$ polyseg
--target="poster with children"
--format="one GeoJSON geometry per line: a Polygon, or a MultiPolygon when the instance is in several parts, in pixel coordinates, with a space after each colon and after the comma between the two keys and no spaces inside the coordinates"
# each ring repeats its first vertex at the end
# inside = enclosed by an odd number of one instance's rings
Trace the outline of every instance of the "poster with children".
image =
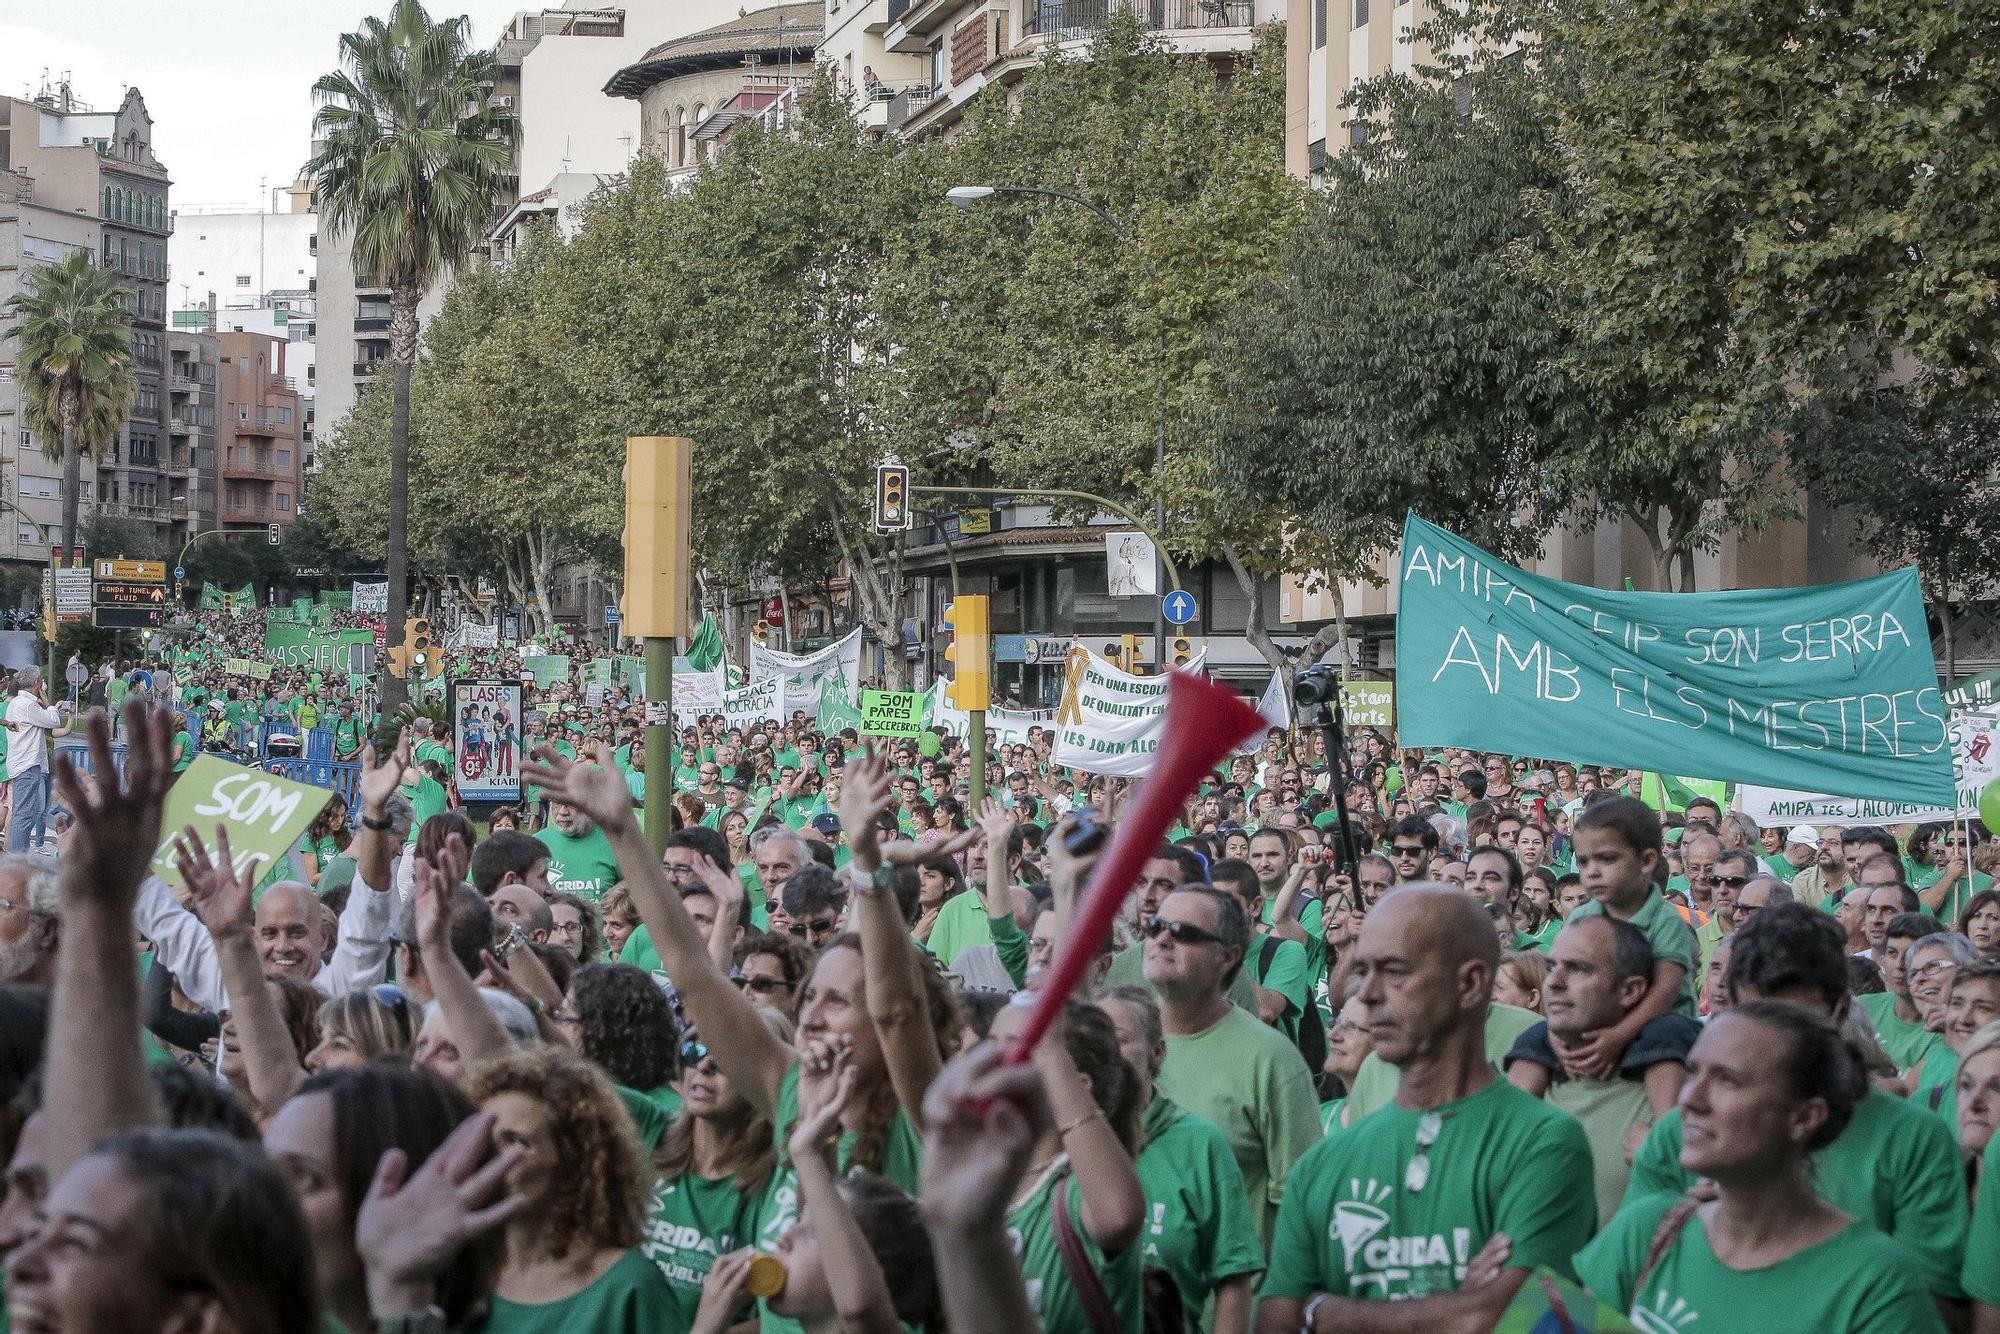
{"type": "Polygon", "coordinates": [[[451,700],[457,785],[461,799],[467,803],[512,803],[520,801],[522,690],[518,682],[460,680],[453,683],[451,700]]]}

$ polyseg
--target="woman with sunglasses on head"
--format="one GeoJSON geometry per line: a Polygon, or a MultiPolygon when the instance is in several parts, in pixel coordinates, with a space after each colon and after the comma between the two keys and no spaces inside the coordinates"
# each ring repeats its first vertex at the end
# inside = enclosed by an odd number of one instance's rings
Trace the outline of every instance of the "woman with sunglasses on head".
{"type": "MultiPolygon", "coordinates": [[[[898,1104],[877,1026],[865,1003],[862,954],[854,937],[835,935],[821,948],[800,994],[798,1039],[790,1046],[772,1034],[756,1007],[711,959],[705,937],[674,891],[637,822],[629,797],[606,764],[578,765],[544,748],[523,774],[561,799],[574,803],[607,832],[634,901],[690,1018],[737,1091],[771,1122],[778,1160],[760,1212],[757,1245],[768,1250],[797,1218],[798,1190],[786,1145],[800,1115],[800,1052],[816,1041],[842,1036],[852,1049],[857,1087],[840,1114],[837,1162],[841,1171],[858,1164],[880,1174],[905,1191],[915,1189],[922,1141],[898,1104]]],[[[936,1032],[955,1037],[955,1018],[943,980],[927,973],[924,1012],[919,1022],[931,1022],[936,1032]]],[[[796,1328],[793,1323],[765,1312],[766,1330],[796,1328]]],[[[856,858],[872,872],[872,862],[857,848],[856,858]]]]}
{"type": "Polygon", "coordinates": [[[321,1004],[318,1013],[319,1042],[304,1056],[304,1069],[313,1074],[358,1067],[376,1059],[405,1056],[413,1049],[422,1014],[398,985],[383,983],[332,998],[321,1004]]]}
{"type": "Polygon", "coordinates": [[[733,1252],[756,1235],[758,1212],[776,1160],[771,1122],[742,1096],[697,1034],[690,1029],[679,1052],[681,1108],[652,1156],[655,1181],[642,1249],[666,1278],[677,1314],[671,1328],[699,1327],[702,1317],[726,1322],[755,1315],[727,1292],[705,1300],[704,1288],[717,1257],[733,1252]]]}
{"type": "Polygon", "coordinates": [[[650,974],[629,964],[591,964],[577,971],[565,996],[550,1016],[557,1032],[610,1078],[632,1115],[644,1148],[652,1150],[681,1106],[675,1085],[679,1028],[670,1003],[650,974]]]}
{"type": "Polygon", "coordinates": [[[1692,1049],[1679,1105],[1683,1135],[1680,1167],[1714,1184],[1715,1198],[1635,1197],[1575,1259],[1577,1274],[1597,1296],[1649,1328],[1685,1329],[1702,1317],[1725,1326],[1753,1311],[1765,1323],[1782,1316],[1783,1328],[1826,1334],[1918,1334],[1945,1328],[1908,1252],[1866,1223],[1831,1205],[1814,1187],[1810,1158],[1840,1137],[1867,1091],[1866,1075],[1830,1020],[1800,1004],[1760,1000],[1738,1003],[1712,1021],[1692,1049]]]}

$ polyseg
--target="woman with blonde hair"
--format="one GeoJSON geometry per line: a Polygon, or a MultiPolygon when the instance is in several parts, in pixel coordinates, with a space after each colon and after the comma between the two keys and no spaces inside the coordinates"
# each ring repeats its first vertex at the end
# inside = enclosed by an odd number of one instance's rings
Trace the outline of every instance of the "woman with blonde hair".
{"type": "Polygon", "coordinates": [[[313,1074],[358,1067],[378,1058],[404,1056],[413,1048],[422,1016],[403,990],[394,984],[384,983],[343,993],[324,1002],[317,1011],[318,1042],[304,1055],[304,1068],[313,1074]]]}
{"type": "Polygon", "coordinates": [[[676,1312],[665,1279],[640,1249],[647,1204],[646,1174],[630,1119],[610,1081],[582,1056],[561,1047],[546,1045],[507,1053],[474,1067],[466,1091],[493,1120],[493,1144],[519,1154],[506,1176],[507,1191],[524,1202],[506,1225],[502,1263],[486,1319],[473,1327],[483,1334],[528,1330],[588,1329],[606,1334],[650,1334],[670,1326],[676,1312]]]}

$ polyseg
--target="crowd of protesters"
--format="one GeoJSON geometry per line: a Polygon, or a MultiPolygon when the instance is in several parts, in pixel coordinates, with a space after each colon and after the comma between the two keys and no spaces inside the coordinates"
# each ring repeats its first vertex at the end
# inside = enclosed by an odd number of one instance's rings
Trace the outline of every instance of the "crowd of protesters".
{"type": "Polygon", "coordinates": [[[1202,784],[1132,886],[1118,924],[1028,1062],[1004,1064],[1132,784],[1053,766],[1045,733],[978,757],[939,732],[880,748],[802,717],[737,730],[705,717],[650,772],[636,713],[565,684],[540,693],[521,805],[463,808],[452,792],[450,734],[420,721],[379,753],[362,733],[354,801],[330,806],[277,877],[212,827],[170,831],[179,884],[150,874],[185,733],[156,681],[124,701],[122,775],[103,712],[85,710],[95,780],[45,757],[67,823],[57,858],[0,858],[1,1252],[11,1328],[33,1334],[159,1330],[795,1331],[1483,1330],[1549,1303],[1570,1303],[1576,1328],[2000,1332],[2000,1186],[1981,1171],[2000,1113],[2000,902],[1981,825],[1764,827],[1710,798],[1672,800],[1645,775],[1454,750],[1411,753],[1376,731],[1353,734],[1339,784],[1320,733],[1276,731],[1202,784]],[[648,796],[672,806],[663,854],[642,833],[648,796]],[[979,762],[991,797],[974,810],[967,780],[979,762]]]}

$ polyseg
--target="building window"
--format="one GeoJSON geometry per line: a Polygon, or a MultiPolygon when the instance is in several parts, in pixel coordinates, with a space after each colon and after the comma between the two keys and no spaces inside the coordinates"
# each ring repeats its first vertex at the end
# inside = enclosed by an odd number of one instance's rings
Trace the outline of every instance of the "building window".
{"type": "Polygon", "coordinates": [[[1357,29],[1368,25],[1370,16],[1369,0],[1354,0],[1353,17],[1352,26],[1357,29]]]}
{"type": "Polygon", "coordinates": [[[1326,47],[1327,36],[1328,0],[1313,0],[1312,15],[1312,47],[1316,50],[1326,47]]]}
{"type": "Polygon", "coordinates": [[[670,165],[676,167],[684,165],[686,149],[687,118],[685,105],[675,108],[670,151],[670,165]]]}
{"type": "Polygon", "coordinates": [[[235,276],[235,285],[240,288],[248,288],[251,284],[251,275],[245,274],[239,274],[235,276]]]}
{"type": "Polygon", "coordinates": [[[39,545],[40,540],[38,531],[30,524],[23,523],[18,525],[17,532],[17,540],[19,545],[39,545]]]}

